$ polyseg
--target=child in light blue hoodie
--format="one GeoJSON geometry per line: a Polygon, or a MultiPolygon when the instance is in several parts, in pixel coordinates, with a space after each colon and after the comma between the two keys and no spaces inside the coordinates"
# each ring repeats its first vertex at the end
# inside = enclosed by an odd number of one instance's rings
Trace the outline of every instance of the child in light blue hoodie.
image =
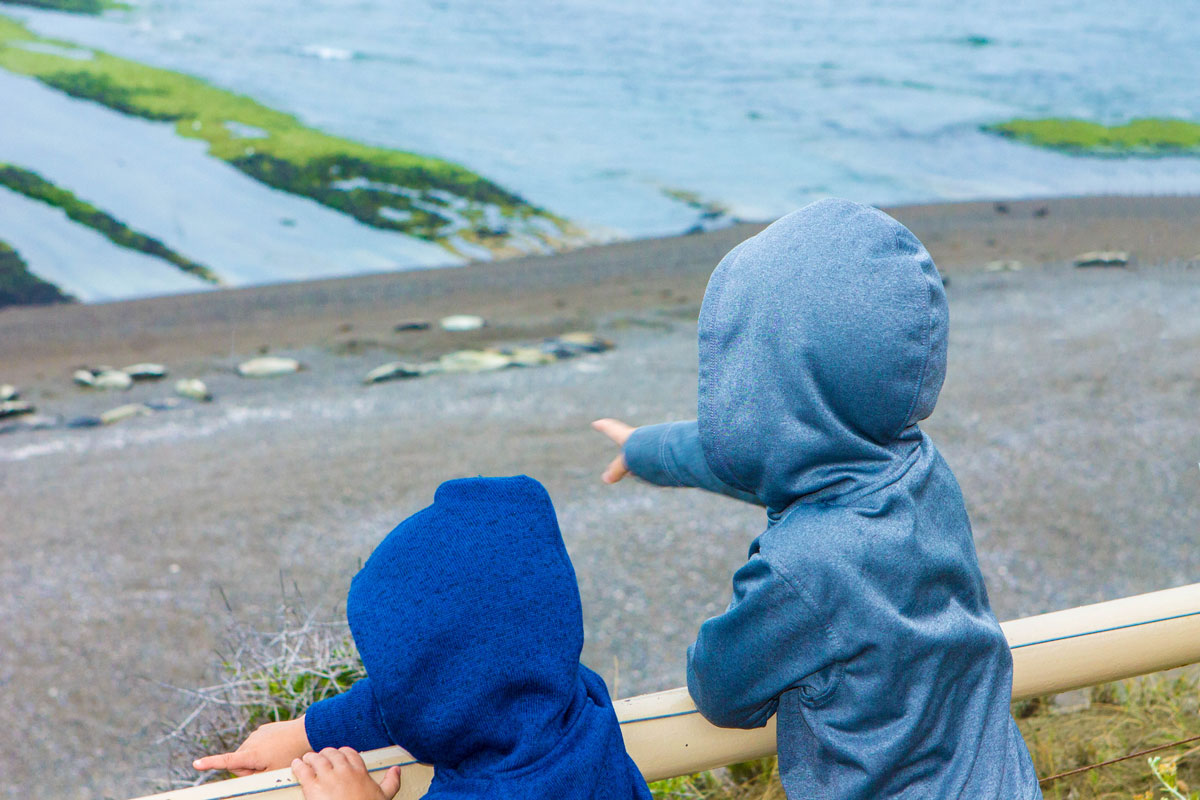
{"type": "Polygon", "coordinates": [[[777,715],[780,774],[791,800],[944,800],[1024,800],[1041,797],[1031,758],[1010,713],[1012,662],[1007,643],[988,601],[961,492],[947,464],[917,422],[932,413],[946,371],[948,308],[942,282],[928,252],[906,228],[876,209],[841,200],[823,200],[794,212],[730,251],[709,281],[699,320],[698,420],[633,428],[611,419],[594,423],[624,447],[603,478],[611,484],[628,471],[659,486],[695,486],[766,506],[768,527],[751,543],[747,561],[733,576],[733,598],[725,613],[705,621],[687,655],[688,688],[702,715],[721,727],[759,727],[777,715]]]}

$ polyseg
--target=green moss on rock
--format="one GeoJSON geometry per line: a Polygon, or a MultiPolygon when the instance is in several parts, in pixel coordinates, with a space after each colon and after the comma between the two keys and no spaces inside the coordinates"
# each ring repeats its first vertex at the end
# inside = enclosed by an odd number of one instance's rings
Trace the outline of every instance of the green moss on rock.
{"type": "Polygon", "coordinates": [[[56,286],[30,273],[25,262],[13,248],[0,240],[0,308],[19,305],[42,305],[71,302],[76,299],[63,292],[56,286]]]}
{"type": "Polygon", "coordinates": [[[179,135],[207,141],[210,153],[267,185],[315,200],[375,227],[398,231],[452,247],[455,239],[482,245],[497,254],[510,254],[513,240],[531,237],[555,248],[576,234],[567,222],[464,167],[442,159],[367,145],[336,137],[306,126],[293,116],[266,107],[249,98],[213,86],[194,77],[137,63],[94,50],[90,59],[69,58],[50,49],[74,45],[37,36],[13,20],[0,16],[0,68],[31,76],[74,97],[91,100],[122,113],[151,120],[174,122],[179,135]]]}
{"type": "Polygon", "coordinates": [[[207,267],[184,257],[171,249],[159,240],[134,230],[109,214],[78,198],[73,193],[50,182],[35,172],[12,165],[0,163],[0,184],[31,199],[62,209],[69,218],[98,232],[119,246],[142,252],[169,262],[181,270],[210,283],[221,283],[215,273],[207,267]]]}
{"type": "Polygon", "coordinates": [[[106,6],[102,0],[0,0],[0,5],[19,5],[77,13],[98,14],[102,12],[106,6]]]}
{"type": "Polygon", "coordinates": [[[1037,146],[1083,155],[1124,156],[1200,155],[1200,123],[1178,119],[1150,118],[1136,119],[1122,125],[1110,126],[1078,119],[1053,118],[1049,119],[1021,119],[985,126],[985,131],[1012,138],[1037,146]]]}
{"type": "Polygon", "coordinates": [[[115,0],[0,0],[0,7],[7,5],[23,6],[74,13],[97,15],[108,9],[126,9],[130,8],[129,4],[115,0]]]}
{"type": "Polygon", "coordinates": [[[119,84],[105,74],[85,71],[54,72],[38,77],[43,83],[77,98],[98,101],[115,110],[126,114],[159,121],[175,121],[179,119],[179,115],[149,111],[135,101],[140,96],[155,91],[145,87],[130,87],[119,84]]]}

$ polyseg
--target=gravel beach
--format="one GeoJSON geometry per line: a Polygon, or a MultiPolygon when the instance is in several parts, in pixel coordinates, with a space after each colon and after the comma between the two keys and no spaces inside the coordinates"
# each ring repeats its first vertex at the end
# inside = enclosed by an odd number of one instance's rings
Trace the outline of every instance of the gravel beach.
{"type": "MultiPolygon", "coordinates": [[[[641,424],[695,416],[696,316],[708,275],[724,252],[762,226],[748,224],[706,234],[612,245],[542,258],[105,304],[0,310],[0,383],[13,383],[42,412],[70,417],[169,394],[175,378],[196,376],[217,398],[97,429],[18,431],[0,437],[0,707],[8,732],[0,740],[2,797],[128,798],[155,790],[166,770],[161,734],[188,709],[187,697],[162,686],[196,687],[213,679],[214,654],[229,620],[222,593],[239,619],[267,623],[281,600],[281,584],[299,589],[308,605],[336,617],[356,566],[397,521],[427,504],[440,481],[457,476],[528,473],[550,489],[580,582],[588,637],[583,658],[623,696],[681,685],[684,651],[700,621],[726,605],[730,576],[765,521],[761,510],[690,491],[656,489],[631,480],[609,487],[597,478],[614,451],[588,424],[603,415],[641,424]],[[386,361],[424,359],[485,344],[527,344],[571,330],[596,331],[616,344],[613,350],[540,367],[441,375],[365,387],[362,375],[386,361]],[[169,380],[109,394],[83,390],[70,383],[74,367],[159,360],[172,369],[169,380]],[[306,368],[295,375],[253,380],[235,375],[235,364],[262,352],[298,358],[306,368]],[[489,325],[472,333],[441,331],[435,320],[452,313],[481,314],[489,325]],[[397,323],[433,320],[432,330],[396,332],[397,323]]],[[[962,483],[993,605],[1003,619],[1200,580],[1200,359],[1200,197],[1071,199],[889,208],[926,243],[946,278],[952,319],[949,373],[936,413],[925,425],[962,483]],[[1070,261],[1080,251],[1128,250],[1127,268],[1076,268],[1070,261]]]]}

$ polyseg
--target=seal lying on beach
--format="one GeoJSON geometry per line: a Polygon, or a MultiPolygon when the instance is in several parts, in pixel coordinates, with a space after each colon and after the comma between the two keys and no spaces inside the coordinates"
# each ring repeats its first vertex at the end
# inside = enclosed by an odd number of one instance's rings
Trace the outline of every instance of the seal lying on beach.
{"type": "Polygon", "coordinates": [[[22,415],[31,414],[35,411],[35,407],[31,404],[25,401],[13,400],[0,402],[0,418],[4,418],[22,415]]]}
{"type": "Polygon", "coordinates": [[[186,379],[181,379],[177,381],[174,388],[176,393],[181,396],[187,397],[204,402],[213,401],[213,396],[203,381],[195,378],[190,378],[186,379]]]}
{"type": "Polygon", "coordinates": [[[153,380],[160,380],[166,377],[168,373],[167,368],[162,364],[143,362],[124,367],[121,371],[127,374],[134,382],[153,380]]]}
{"type": "Polygon", "coordinates": [[[73,374],[73,379],[77,384],[90,388],[109,390],[127,390],[133,385],[133,378],[126,372],[105,366],[91,368],[86,367],[75,370],[73,374]]]}
{"type": "Polygon", "coordinates": [[[292,358],[269,356],[263,356],[241,363],[237,368],[237,372],[244,377],[268,377],[293,373],[303,368],[300,362],[292,358]]]}

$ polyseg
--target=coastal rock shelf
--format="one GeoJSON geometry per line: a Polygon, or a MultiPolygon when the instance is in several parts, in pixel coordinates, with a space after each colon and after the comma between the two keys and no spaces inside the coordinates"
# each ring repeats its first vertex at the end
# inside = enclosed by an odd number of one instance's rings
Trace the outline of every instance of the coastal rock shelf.
{"type": "Polygon", "coordinates": [[[28,266],[15,249],[0,240],[0,308],[13,305],[42,305],[56,303],[71,302],[75,299],[53,284],[43,280],[30,272],[28,266]]]}
{"type": "Polygon", "coordinates": [[[66,12],[96,15],[110,8],[126,8],[125,4],[116,2],[112,0],[0,0],[0,6],[6,5],[25,6],[43,9],[48,9],[66,12]]]}
{"type": "Polygon", "coordinates": [[[110,214],[77,197],[70,191],[54,184],[35,172],[10,164],[0,162],[0,185],[34,200],[60,209],[72,220],[96,231],[118,246],[141,252],[163,260],[184,272],[211,284],[220,284],[221,280],[211,269],[179,254],[155,238],[134,230],[110,214]]]}
{"type": "Polygon", "coordinates": [[[132,117],[173,124],[177,135],[206,142],[210,154],[267,186],[314,200],[371,227],[401,233],[438,244],[454,255],[476,258],[554,251],[583,238],[566,221],[477,174],[446,160],[361,144],[309,128],[294,117],[184,74],[148,66],[62,41],[40,37],[16,21],[0,15],[0,69],[32,77],[48,87],[132,117]]]}
{"type": "Polygon", "coordinates": [[[1033,145],[1080,155],[1099,156],[1161,156],[1200,155],[1200,123],[1181,119],[1149,118],[1135,119],[1123,125],[1108,126],[1085,120],[1061,118],[1044,119],[1020,119],[984,126],[985,131],[1011,138],[1033,145]]]}

